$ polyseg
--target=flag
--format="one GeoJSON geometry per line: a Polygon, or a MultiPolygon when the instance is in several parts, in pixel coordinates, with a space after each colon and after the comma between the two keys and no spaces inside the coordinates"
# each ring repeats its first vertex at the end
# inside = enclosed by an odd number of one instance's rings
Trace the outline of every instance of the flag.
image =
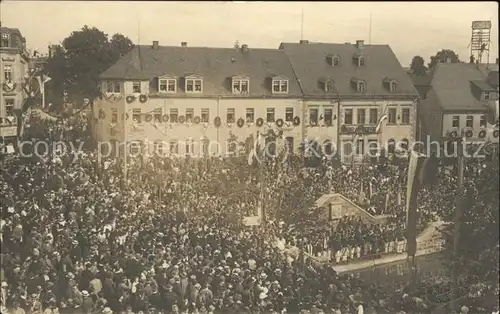
{"type": "Polygon", "coordinates": [[[399,185],[397,195],[397,205],[400,206],[402,201],[401,194],[401,188],[399,185]]]}
{"type": "Polygon", "coordinates": [[[255,136],[253,144],[253,147],[249,154],[248,159],[247,161],[249,166],[256,165],[254,164],[260,162],[259,157],[259,150],[260,145],[259,144],[260,136],[258,132],[257,133],[255,136]]]}
{"type": "Polygon", "coordinates": [[[388,212],[387,211],[389,200],[389,192],[387,192],[385,198],[384,212],[388,212]]]}
{"type": "Polygon", "coordinates": [[[373,195],[373,189],[372,180],[370,180],[369,183],[369,198],[371,199],[373,195]]]}
{"type": "Polygon", "coordinates": [[[422,186],[430,184],[434,184],[437,172],[437,158],[433,155],[429,157],[414,151],[411,154],[408,170],[407,193],[406,205],[407,213],[406,229],[407,233],[408,256],[414,256],[416,253],[417,243],[416,245],[417,219],[417,197],[421,187],[422,186]]]}
{"type": "Polygon", "coordinates": [[[378,133],[381,127],[383,121],[387,119],[388,119],[388,115],[384,113],[384,114],[381,115],[378,120],[377,123],[375,130],[376,133],[378,133]]]}

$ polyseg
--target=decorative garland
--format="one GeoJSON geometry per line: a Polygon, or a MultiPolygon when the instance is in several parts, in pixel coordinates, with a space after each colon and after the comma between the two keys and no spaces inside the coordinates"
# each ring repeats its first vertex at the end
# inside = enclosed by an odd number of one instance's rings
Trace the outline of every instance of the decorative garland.
{"type": "Polygon", "coordinates": [[[280,128],[282,127],[284,123],[283,119],[280,118],[276,120],[276,125],[280,128]]]}
{"type": "Polygon", "coordinates": [[[145,103],[147,100],[147,96],[143,94],[142,93],[139,97],[139,101],[142,103],[145,103]]]}
{"type": "Polygon", "coordinates": [[[237,121],[237,126],[241,128],[241,126],[242,128],[245,122],[243,118],[239,118],[237,121]]]}
{"type": "Polygon", "coordinates": [[[465,133],[466,137],[469,138],[473,136],[473,131],[471,130],[467,130],[465,133]]]}
{"type": "Polygon", "coordinates": [[[221,125],[221,118],[217,116],[217,117],[214,118],[214,124],[218,129],[221,125]]]}
{"type": "Polygon", "coordinates": [[[293,123],[295,127],[296,126],[300,125],[300,121],[301,122],[299,117],[297,116],[293,119],[293,123]]]}
{"type": "Polygon", "coordinates": [[[135,96],[131,95],[127,96],[126,99],[127,103],[132,103],[136,98],[135,96]]]}
{"type": "Polygon", "coordinates": [[[493,136],[494,138],[498,138],[499,136],[499,130],[494,130],[493,132],[493,136]]]}
{"type": "Polygon", "coordinates": [[[169,121],[169,115],[165,114],[162,116],[162,120],[165,124],[166,123],[169,121]]]}
{"type": "Polygon", "coordinates": [[[452,131],[450,134],[451,137],[456,138],[458,134],[457,131],[452,131]]]}
{"type": "Polygon", "coordinates": [[[148,122],[152,121],[153,117],[151,114],[147,114],[145,118],[146,122],[148,122]]]}
{"type": "Polygon", "coordinates": [[[184,123],[185,122],[185,118],[182,114],[181,117],[180,115],[178,119],[179,123],[184,123]]]}
{"type": "Polygon", "coordinates": [[[103,109],[100,109],[99,112],[99,118],[101,119],[105,119],[106,115],[103,109]]]}
{"type": "Polygon", "coordinates": [[[485,130],[481,130],[478,135],[480,139],[481,138],[485,138],[486,136],[486,131],[485,130]]]}
{"type": "Polygon", "coordinates": [[[199,124],[201,120],[202,119],[198,116],[197,115],[194,119],[194,123],[199,124]]]}
{"type": "Polygon", "coordinates": [[[263,127],[261,126],[265,123],[264,122],[263,118],[258,118],[256,121],[256,125],[259,127],[263,127]]]}

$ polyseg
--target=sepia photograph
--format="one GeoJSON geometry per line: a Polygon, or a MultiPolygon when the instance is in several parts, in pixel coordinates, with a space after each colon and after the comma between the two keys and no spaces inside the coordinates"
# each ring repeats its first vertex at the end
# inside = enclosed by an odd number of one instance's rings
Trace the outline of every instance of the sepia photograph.
{"type": "Polygon", "coordinates": [[[499,2],[490,1],[459,2],[181,1],[47,1],[2,0],[0,4],[0,314],[499,314],[499,197],[499,2]]]}

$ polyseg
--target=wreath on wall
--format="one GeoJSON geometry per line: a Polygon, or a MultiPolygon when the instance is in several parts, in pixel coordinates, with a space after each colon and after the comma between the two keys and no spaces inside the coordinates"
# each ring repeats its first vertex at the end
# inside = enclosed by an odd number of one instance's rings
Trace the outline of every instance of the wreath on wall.
{"type": "Polygon", "coordinates": [[[147,114],[145,118],[146,122],[148,122],[152,121],[153,117],[151,114],[147,114]]]}
{"type": "Polygon", "coordinates": [[[105,119],[106,115],[103,109],[100,109],[99,112],[99,118],[101,119],[105,119]]]}
{"type": "Polygon", "coordinates": [[[301,122],[299,117],[297,116],[293,119],[293,123],[295,127],[296,126],[300,125],[300,121],[301,122]]]}
{"type": "Polygon", "coordinates": [[[185,122],[185,118],[182,114],[181,117],[180,115],[178,119],[179,123],[184,123],[185,122]]]}
{"type": "Polygon", "coordinates": [[[486,131],[485,130],[481,130],[478,135],[480,139],[481,138],[485,138],[486,136],[486,131]]]}
{"type": "Polygon", "coordinates": [[[139,101],[142,103],[145,103],[147,100],[147,96],[143,94],[142,93],[139,97],[139,101]]]}
{"type": "Polygon", "coordinates": [[[263,118],[258,118],[256,121],[256,125],[259,127],[263,127],[261,126],[265,123],[264,122],[263,118]]]}
{"type": "Polygon", "coordinates": [[[284,123],[283,119],[280,118],[276,120],[276,124],[280,129],[284,124],[284,123]]]}
{"type": "Polygon", "coordinates": [[[467,130],[465,133],[466,137],[469,138],[473,136],[473,131],[471,130],[467,130]]]}
{"type": "Polygon", "coordinates": [[[499,130],[494,130],[493,132],[493,136],[494,138],[498,138],[499,136],[499,130]]]}
{"type": "Polygon", "coordinates": [[[237,122],[237,126],[241,128],[245,123],[244,119],[243,118],[239,118],[237,122]]]}
{"type": "Polygon", "coordinates": [[[131,103],[136,99],[135,96],[131,95],[128,95],[126,98],[127,103],[131,103]]]}
{"type": "Polygon", "coordinates": [[[195,124],[199,124],[201,122],[201,118],[198,116],[197,115],[194,119],[194,122],[195,124]]]}
{"type": "Polygon", "coordinates": [[[165,113],[162,117],[162,121],[165,123],[167,123],[169,120],[169,116],[166,114],[165,113]]]}

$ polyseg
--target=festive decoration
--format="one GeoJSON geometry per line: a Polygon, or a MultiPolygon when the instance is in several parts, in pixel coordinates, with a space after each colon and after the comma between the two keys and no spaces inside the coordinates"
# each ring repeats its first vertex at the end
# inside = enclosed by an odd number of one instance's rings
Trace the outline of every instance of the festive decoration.
{"type": "Polygon", "coordinates": [[[293,124],[296,126],[300,125],[300,118],[297,116],[296,116],[293,121],[293,124]]]}
{"type": "Polygon", "coordinates": [[[498,138],[499,136],[499,130],[495,130],[494,132],[493,130],[493,136],[494,138],[498,138]]]}
{"type": "Polygon", "coordinates": [[[150,114],[147,114],[145,118],[146,122],[151,122],[153,118],[154,117],[150,114]]]}
{"type": "Polygon", "coordinates": [[[256,124],[258,127],[262,127],[264,123],[264,122],[263,118],[259,118],[256,120],[256,124]]]}
{"type": "Polygon", "coordinates": [[[145,103],[147,100],[147,96],[143,94],[142,93],[139,97],[139,101],[142,103],[145,103]]]}
{"type": "Polygon", "coordinates": [[[165,123],[167,123],[169,120],[169,116],[166,114],[165,113],[162,117],[162,121],[165,123]]]}
{"type": "Polygon", "coordinates": [[[468,130],[465,132],[465,136],[468,138],[472,137],[473,135],[473,131],[472,130],[468,130]]]}
{"type": "Polygon", "coordinates": [[[458,134],[457,131],[452,131],[451,133],[450,131],[450,135],[452,138],[456,138],[458,134]]]}
{"type": "Polygon", "coordinates": [[[221,118],[217,116],[217,117],[214,118],[214,124],[218,129],[221,125],[221,118]]]}
{"type": "Polygon", "coordinates": [[[126,101],[127,103],[131,103],[136,99],[135,96],[131,95],[130,95],[126,97],[126,101]]]}
{"type": "Polygon", "coordinates": [[[180,117],[179,115],[178,122],[180,123],[184,123],[185,121],[185,116],[181,115],[180,117]]]}
{"type": "Polygon", "coordinates": [[[237,126],[241,128],[245,123],[244,119],[243,118],[239,118],[237,121],[237,126]]]}
{"type": "Polygon", "coordinates": [[[6,92],[10,92],[14,91],[16,87],[16,83],[12,82],[13,81],[8,81],[3,84],[3,90],[6,92]]]}
{"type": "Polygon", "coordinates": [[[122,99],[122,95],[121,94],[111,93],[103,93],[102,95],[104,99],[110,102],[116,102],[121,100],[122,99]]]}
{"type": "Polygon", "coordinates": [[[194,119],[194,123],[199,124],[201,120],[199,116],[196,116],[194,119]]]}
{"type": "Polygon", "coordinates": [[[106,115],[103,109],[100,109],[99,112],[99,118],[101,119],[105,119],[106,115]]]}
{"type": "Polygon", "coordinates": [[[478,135],[480,139],[481,138],[485,138],[486,136],[486,131],[485,130],[481,130],[478,135]]]}
{"type": "Polygon", "coordinates": [[[276,120],[276,125],[280,128],[282,127],[284,123],[283,119],[280,118],[276,120]]]}
{"type": "Polygon", "coordinates": [[[123,115],[122,113],[122,119],[126,118],[125,119],[126,121],[127,119],[128,121],[129,117],[128,113],[124,113],[123,115]]]}

